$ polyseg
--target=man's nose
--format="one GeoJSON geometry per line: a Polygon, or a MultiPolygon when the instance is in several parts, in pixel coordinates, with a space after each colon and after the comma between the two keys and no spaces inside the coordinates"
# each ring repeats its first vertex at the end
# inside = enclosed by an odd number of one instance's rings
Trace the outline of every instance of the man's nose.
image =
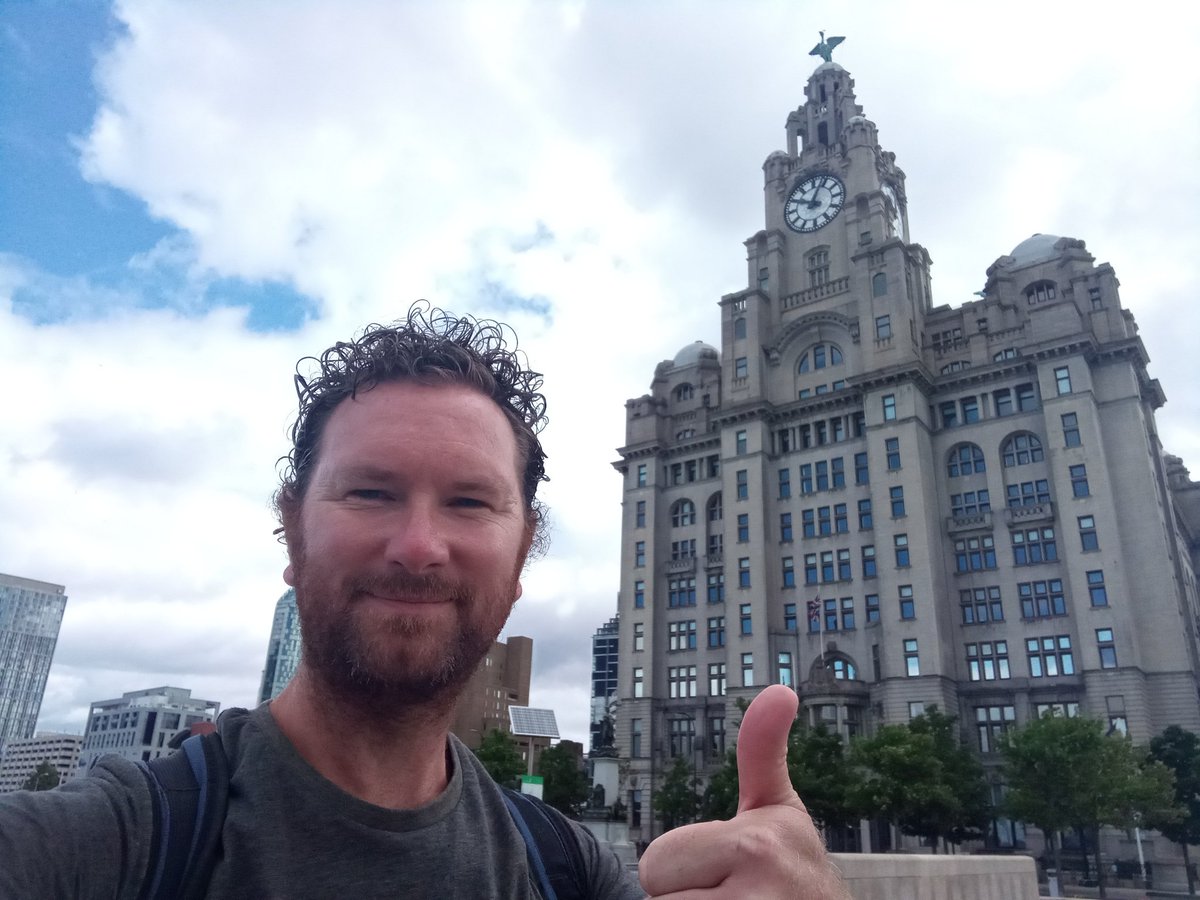
{"type": "Polygon", "coordinates": [[[434,504],[422,501],[413,501],[407,505],[389,526],[387,550],[387,560],[389,564],[397,564],[413,575],[425,574],[448,563],[448,543],[445,527],[434,504]]]}

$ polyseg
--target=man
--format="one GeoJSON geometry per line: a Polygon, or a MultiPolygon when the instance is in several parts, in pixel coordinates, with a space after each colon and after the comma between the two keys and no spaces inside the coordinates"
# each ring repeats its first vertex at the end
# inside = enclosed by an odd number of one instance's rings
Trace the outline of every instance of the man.
{"type": "MultiPolygon", "coordinates": [[[[503,625],[520,593],[522,568],[544,525],[535,490],[546,475],[538,432],[546,416],[539,378],[505,344],[502,326],[415,308],[395,327],[370,326],[356,342],[336,344],[318,358],[315,378],[297,377],[300,408],[277,505],[289,560],[283,578],[295,587],[303,634],[303,662],[279,698],[252,711],[230,710],[218,724],[231,772],[229,805],[207,898],[444,897],[536,898],[522,838],[495,784],[449,729],[457,697],[503,625]]],[[[738,748],[742,798],[736,819],[679,828],[650,845],[640,865],[641,886],[651,895],[678,898],[841,898],[845,895],[785,770],[785,741],[797,700],[789,689],[765,690],[746,713],[738,748]]],[[[112,758],[55,793],[13,795],[0,801],[0,898],[138,898],[148,870],[152,811],[147,781],[133,763],[112,758]]],[[[642,890],[583,828],[573,827],[592,897],[605,900],[642,897],[642,890]]]]}

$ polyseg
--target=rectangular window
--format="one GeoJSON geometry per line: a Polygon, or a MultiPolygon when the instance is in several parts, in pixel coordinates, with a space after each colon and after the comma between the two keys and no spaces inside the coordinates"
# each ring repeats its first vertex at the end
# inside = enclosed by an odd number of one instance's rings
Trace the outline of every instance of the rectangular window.
{"type": "Polygon", "coordinates": [[[960,494],[951,494],[951,511],[953,516],[958,517],[977,515],[990,511],[990,498],[989,491],[985,489],[975,491],[966,491],[960,494]]]}
{"type": "Polygon", "coordinates": [[[726,663],[711,663],[708,665],[709,683],[709,696],[725,696],[727,687],[726,680],[726,663]]]}
{"type": "Polygon", "coordinates": [[[1070,639],[1069,635],[1059,635],[1039,638],[1030,638],[1026,640],[1027,657],[1030,670],[1030,676],[1035,678],[1046,677],[1056,677],[1060,675],[1073,675],[1075,671],[1070,639]]]}
{"type": "Polygon", "coordinates": [[[939,410],[943,429],[956,427],[959,423],[958,418],[957,404],[953,401],[945,401],[940,404],[939,410]]]}
{"type": "Polygon", "coordinates": [[[647,484],[647,464],[638,464],[636,471],[636,485],[639,487],[645,487],[647,484]]]}
{"type": "Polygon", "coordinates": [[[790,687],[794,686],[793,685],[792,653],[780,651],[777,656],[778,683],[790,687]]]}
{"type": "Polygon", "coordinates": [[[644,623],[634,623],[633,630],[633,647],[634,651],[644,651],[644,646],[645,627],[644,623]]]}
{"type": "MultiPolygon", "coordinates": [[[[708,717],[708,752],[711,759],[717,760],[724,759],[726,752],[726,741],[725,720],[723,716],[708,717]]],[[[724,666],[722,662],[722,695],[724,694],[724,666]]]]}
{"type": "Polygon", "coordinates": [[[632,675],[633,683],[633,698],[642,698],[644,695],[644,669],[641,667],[634,667],[632,675]]]}
{"type": "Polygon", "coordinates": [[[962,398],[960,402],[962,414],[962,420],[964,424],[972,424],[978,422],[980,418],[978,399],[975,397],[962,398]]]}
{"type": "Polygon", "coordinates": [[[635,541],[634,564],[635,567],[645,567],[645,541],[635,541]]]}
{"type": "Polygon", "coordinates": [[[814,492],[814,485],[812,473],[812,464],[803,464],[800,466],[801,494],[810,494],[814,492]]]}
{"type": "Polygon", "coordinates": [[[820,553],[821,571],[821,579],[823,583],[828,583],[835,580],[834,554],[833,551],[824,551],[820,553]]]}
{"type": "Polygon", "coordinates": [[[1102,668],[1117,668],[1117,661],[1113,630],[1108,628],[1096,630],[1097,645],[1102,668]]]}
{"type": "Polygon", "coordinates": [[[735,434],[735,451],[736,455],[745,455],[747,452],[747,430],[738,430],[735,434]]]}
{"type": "Polygon", "coordinates": [[[1098,310],[1103,308],[1103,302],[1101,290],[1099,287],[1089,287],[1088,292],[1092,310],[1098,310]]]}
{"type": "Polygon", "coordinates": [[[834,532],[838,534],[844,534],[849,532],[848,523],[847,505],[844,503],[833,505],[834,525],[834,532]]]}
{"type": "Polygon", "coordinates": [[[886,421],[896,420],[897,416],[896,402],[895,395],[890,394],[882,396],[882,407],[883,419],[886,421]]]}
{"type": "Polygon", "coordinates": [[[725,645],[725,620],[724,616],[708,617],[707,623],[708,647],[713,648],[721,647],[725,645]]]}
{"type": "Polygon", "coordinates": [[[636,502],[635,517],[635,527],[641,528],[645,526],[646,520],[646,501],[639,501],[636,502]]]}
{"type": "Polygon", "coordinates": [[[1088,497],[1090,493],[1085,465],[1079,464],[1070,466],[1069,471],[1073,495],[1076,498],[1088,497]]]}
{"type": "Polygon", "coordinates": [[[906,677],[915,677],[920,675],[920,670],[918,648],[918,641],[915,639],[904,639],[903,644],[906,677]]]}
{"type": "Polygon", "coordinates": [[[1014,531],[1011,536],[1015,565],[1031,565],[1058,560],[1055,534],[1053,527],[1045,527],[1014,531]]]}
{"type": "Polygon", "coordinates": [[[696,605],[696,577],[675,577],[668,580],[668,608],[688,607],[696,605]]]}
{"type": "Polygon", "coordinates": [[[892,331],[890,319],[890,315],[886,314],[875,317],[876,334],[876,340],[882,340],[892,337],[892,331]]]}
{"type": "Polygon", "coordinates": [[[750,570],[750,558],[739,558],[738,563],[738,576],[740,588],[749,588],[751,585],[750,570]]]}
{"type": "Polygon", "coordinates": [[[877,594],[869,594],[865,596],[865,607],[867,624],[877,623],[880,619],[880,612],[879,599],[877,594]]]}
{"type": "Polygon", "coordinates": [[[986,535],[979,537],[955,540],[955,550],[956,572],[960,573],[993,569],[998,568],[993,535],[986,535]]]}
{"type": "Polygon", "coordinates": [[[792,515],[790,512],[780,513],[780,542],[793,542],[793,537],[792,515]]]}
{"type": "Polygon", "coordinates": [[[984,753],[998,752],[1000,738],[1008,730],[1015,727],[1015,707],[1011,705],[975,707],[979,752],[984,753]]]}
{"type": "Polygon", "coordinates": [[[889,490],[892,518],[898,518],[905,517],[904,491],[902,486],[893,486],[889,490]]]}
{"type": "Polygon", "coordinates": [[[874,545],[865,545],[861,547],[861,556],[862,576],[864,579],[877,577],[877,571],[875,549],[874,545]]]}
{"type": "Polygon", "coordinates": [[[794,632],[797,630],[797,603],[784,603],[784,625],[785,631],[794,632]]]}
{"type": "Polygon", "coordinates": [[[963,624],[968,625],[1004,621],[1000,589],[997,585],[960,590],[960,601],[963,624]]]}
{"type": "Polygon", "coordinates": [[[695,539],[685,539],[671,542],[671,560],[677,561],[695,558],[696,554],[695,539]]]}
{"type": "Polygon", "coordinates": [[[872,504],[870,499],[858,500],[858,518],[860,530],[873,530],[872,504]]]}
{"type": "Polygon", "coordinates": [[[687,620],[668,623],[669,650],[677,651],[697,649],[697,629],[695,620],[687,620]]]}
{"type": "Polygon", "coordinates": [[[852,597],[844,597],[840,600],[842,620],[842,630],[853,630],[855,627],[855,622],[854,601],[852,597]]]}
{"type": "Polygon", "coordinates": [[[908,535],[906,534],[898,534],[894,536],[894,547],[895,563],[898,568],[906,568],[911,566],[909,548],[908,535]]]}
{"type": "Polygon", "coordinates": [[[838,581],[848,581],[852,580],[851,564],[851,554],[849,549],[839,549],[837,552],[837,559],[838,581]]]}
{"type": "Polygon", "coordinates": [[[697,669],[695,665],[688,666],[668,667],[668,679],[669,697],[673,699],[695,697],[697,696],[697,669]]]}
{"type": "Polygon", "coordinates": [[[1038,703],[1034,705],[1035,716],[1040,719],[1049,716],[1056,716],[1070,718],[1074,718],[1079,716],[1080,711],[1078,702],[1051,702],[1047,703],[1038,703]]]}
{"type": "Polygon", "coordinates": [[[790,468],[783,468],[778,471],[778,495],[779,499],[785,499],[790,498],[791,494],[790,472],[790,468]]]}
{"type": "Polygon", "coordinates": [[[813,585],[818,583],[818,576],[817,555],[815,554],[806,554],[804,559],[805,563],[805,585],[813,585]]]}
{"type": "Polygon", "coordinates": [[[724,574],[722,569],[707,573],[707,599],[710,604],[724,603],[724,574]]]}
{"type": "Polygon", "coordinates": [[[749,542],[749,514],[739,514],[737,517],[737,539],[739,543],[744,543],[749,542]]]}
{"type": "Polygon", "coordinates": [[[709,534],[707,541],[707,555],[719,562],[723,552],[723,534],[709,534]]]}
{"type": "Polygon", "coordinates": [[[681,757],[689,760],[693,755],[695,747],[695,722],[693,718],[682,717],[669,719],[669,751],[671,757],[681,757]]]}
{"type": "Polygon", "coordinates": [[[898,587],[900,618],[903,620],[915,619],[915,603],[913,593],[912,585],[902,585],[898,587]]]}
{"type": "Polygon", "coordinates": [[[630,751],[631,757],[640,757],[642,754],[642,719],[639,718],[630,720],[631,732],[631,738],[630,751]]]}
{"type": "Polygon", "coordinates": [[[795,580],[794,561],[792,556],[782,557],[782,586],[786,588],[795,586],[795,580]]]}
{"type": "Polygon", "coordinates": [[[1094,570],[1086,572],[1091,607],[1095,608],[1108,606],[1108,601],[1104,578],[1103,570],[1094,570]]]}
{"type": "Polygon", "coordinates": [[[1016,394],[1017,407],[1020,412],[1037,410],[1037,398],[1034,386],[1030,384],[1017,385],[1016,394]]]}
{"type": "Polygon", "coordinates": [[[832,534],[832,527],[831,508],[827,506],[817,508],[819,535],[826,536],[832,534]]]}
{"type": "Polygon", "coordinates": [[[750,687],[754,685],[753,653],[742,653],[741,658],[742,686],[746,687],[750,687]]]}
{"type": "Polygon", "coordinates": [[[1021,605],[1023,619],[1036,619],[1067,615],[1062,579],[1048,579],[1050,580],[1018,583],[1018,595],[1021,605]]]}
{"type": "Polygon", "coordinates": [[[748,375],[748,362],[747,357],[739,357],[735,359],[735,378],[740,379],[745,379],[748,375]]]}
{"type": "Polygon", "coordinates": [[[816,538],[816,511],[813,509],[807,509],[802,511],[802,533],[805,538],[816,538]]]}
{"type": "Polygon", "coordinates": [[[634,607],[639,609],[644,608],[645,602],[645,582],[641,580],[634,581],[634,607]]]}
{"type": "Polygon", "coordinates": [[[823,491],[828,490],[830,486],[829,475],[829,469],[827,461],[820,461],[815,464],[816,480],[816,491],[823,491]]]}
{"type": "Polygon", "coordinates": [[[901,469],[901,458],[898,438],[887,438],[885,441],[885,448],[887,464],[887,469],[890,471],[901,469]]]}
{"type": "Polygon", "coordinates": [[[1007,641],[993,641],[966,644],[966,655],[969,680],[976,681],[1006,680],[1011,677],[1007,641]]]}
{"type": "Polygon", "coordinates": [[[1054,375],[1056,383],[1057,395],[1071,394],[1072,390],[1069,367],[1059,367],[1054,369],[1054,375]]]}
{"type": "Polygon", "coordinates": [[[1082,551],[1086,552],[1095,551],[1099,549],[1094,516],[1082,516],[1077,519],[1079,530],[1082,551]]]}
{"type": "Polygon", "coordinates": [[[856,453],[854,457],[855,477],[855,485],[864,485],[869,483],[869,479],[868,456],[866,452],[856,453]]]}
{"type": "Polygon", "coordinates": [[[823,601],[824,621],[824,630],[827,632],[833,632],[838,630],[838,614],[837,616],[838,605],[836,599],[831,598],[823,601]]]}
{"type": "Polygon", "coordinates": [[[738,500],[744,500],[748,499],[748,470],[737,470],[736,475],[736,495],[738,500]]]}
{"type": "Polygon", "coordinates": [[[1006,486],[1006,500],[1008,508],[1012,509],[1049,503],[1050,499],[1048,479],[1038,479],[1033,481],[1010,484],[1006,486]]]}
{"type": "Polygon", "coordinates": [[[923,701],[909,701],[908,708],[910,721],[923,715],[925,711],[925,705],[923,701]]]}
{"type": "Polygon", "coordinates": [[[1009,388],[1004,388],[998,390],[993,393],[993,403],[996,416],[1001,417],[1012,415],[1014,412],[1014,406],[1012,392],[1009,388]]]}

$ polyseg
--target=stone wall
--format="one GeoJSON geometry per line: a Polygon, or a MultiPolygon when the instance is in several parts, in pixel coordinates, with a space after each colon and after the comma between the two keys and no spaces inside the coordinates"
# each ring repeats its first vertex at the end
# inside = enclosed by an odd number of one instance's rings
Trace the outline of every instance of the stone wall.
{"type": "Polygon", "coordinates": [[[841,871],[854,900],[1037,900],[1038,886],[1034,859],[1025,856],[927,855],[893,854],[830,854],[841,871]]]}

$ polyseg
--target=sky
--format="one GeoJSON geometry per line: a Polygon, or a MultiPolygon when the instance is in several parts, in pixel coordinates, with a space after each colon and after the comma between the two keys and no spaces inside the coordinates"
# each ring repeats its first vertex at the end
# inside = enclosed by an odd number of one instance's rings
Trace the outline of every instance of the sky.
{"type": "Polygon", "coordinates": [[[70,595],[38,728],[82,732],[89,703],[162,683],[230,707],[254,704],[284,562],[269,504],[296,404],[291,382],[296,361],[426,298],[450,310],[506,320],[546,384],[552,549],[525,572],[524,593],[504,632],[535,638],[532,706],[555,708],[563,736],[586,742],[591,633],[616,612],[622,484],[612,465],[624,440],[624,401],[648,392],[655,365],[696,339],[719,345],[719,297],[747,286],[744,241],[763,227],[762,162],[785,143],[784,120],[801,103],[820,29],[846,38],[833,57],[853,75],[858,101],[907,176],[910,236],[932,255],[934,303],[958,306],[983,286],[988,266],[1034,232],[1082,238],[1098,262],[1112,263],[1168,400],[1157,419],[1164,446],[1200,476],[1200,395],[1194,389],[1200,329],[1195,283],[1200,247],[1200,5],[1010,1],[985,14],[977,3],[879,0],[515,2],[92,2],[3,0],[0,4],[0,383],[6,385],[0,434],[0,572],[62,584],[70,595]]]}

